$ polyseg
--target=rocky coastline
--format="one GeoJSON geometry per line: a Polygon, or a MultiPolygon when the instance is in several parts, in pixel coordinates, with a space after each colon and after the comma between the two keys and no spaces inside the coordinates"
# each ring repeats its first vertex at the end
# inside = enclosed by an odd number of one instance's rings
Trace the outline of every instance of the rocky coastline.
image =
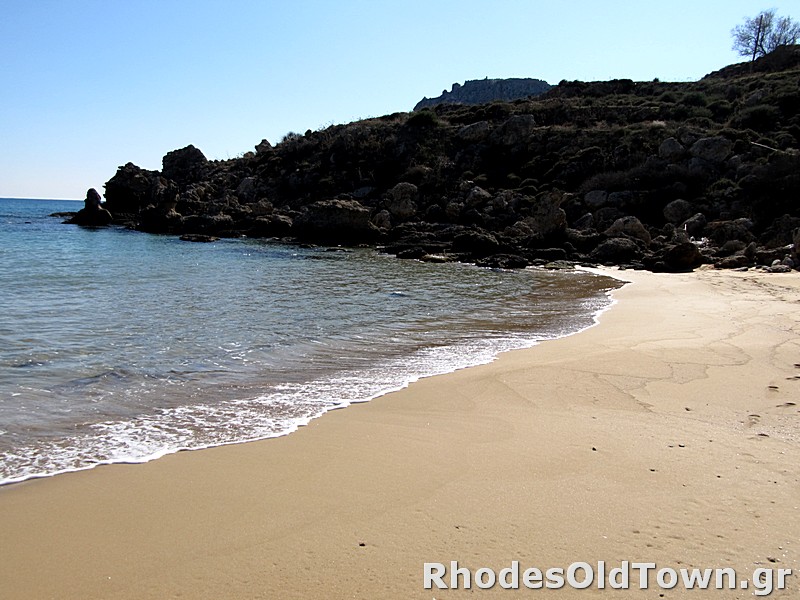
{"type": "Polygon", "coordinates": [[[540,96],[509,102],[493,102],[474,106],[447,104],[287,136],[274,146],[265,140],[241,158],[212,162],[194,145],[167,153],[158,172],[127,163],[105,184],[105,208],[115,223],[146,232],[177,235],[193,241],[242,236],[329,245],[373,245],[400,258],[472,262],[485,267],[518,268],[533,265],[556,267],[578,264],[613,265],[663,272],[684,272],[708,263],[720,268],[759,268],[782,273],[800,267],[800,46],[783,47],[753,64],[734,65],[692,83],[614,81],[562,82],[540,96]]]}

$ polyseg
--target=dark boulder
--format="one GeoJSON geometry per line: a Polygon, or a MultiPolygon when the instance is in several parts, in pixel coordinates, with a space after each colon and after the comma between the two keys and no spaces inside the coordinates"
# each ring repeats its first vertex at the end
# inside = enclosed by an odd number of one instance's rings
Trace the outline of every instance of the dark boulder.
{"type": "Polygon", "coordinates": [[[180,236],[180,240],[184,241],[202,243],[207,243],[217,241],[220,239],[218,237],[202,234],[185,234],[180,236]]]}
{"type": "Polygon", "coordinates": [[[705,229],[706,236],[719,246],[730,240],[737,240],[748,243],[752,242],[755,238],[751,231],[753,224],[749,219],[743,218],[725,221],[716,221],[708,223],[705,229]]]}
{"type": "Polygon", "coordinates": [[[753,266],[753,260],[748,257],[744,254],[735,254],[735,255],[724,258],[714,263],[714,267],[717,269],[735,269],[753,266]]]}
{"type": "Polygon", "coordinates": [[[136,215],[144,208],[153,202],[153,189],[158,179],[157,172],[145,170],[129,162],[123,166],[119,167],[116,173],[105,185],[106,208],[114,215],[136,215]]]}
{"type": "Polygon", "coordinates": [[[486,268],[509,269],[518,269],[527,267],[529,264],[528,260],[522,256],[509,254],[497,254],[479,259],[476,263],[477,266],[486,268]]]}
{"type": "Polygon", "coordinates": [[[644,264],[647,268],[657,272],[688,272],[698,267],[706,262],[705,258],[698,247],[690,241],[686,240],[668,244],[660,251],[654,255],[649,257],[645,257],[644,264]]]}
{"type": "Polygon", "coordinates": [[[200,181],[208,174],[208,161],[202,152],[191,144],[187,147],[169,152],[162,158],[162,175],[182,185],[200,181]]]}
{"type": "Polygon", "coordinates": [[[632,239],[625,237],[617,237],[605,240],[592,251],[590,256],[592,260],[602,263],[618,264],[641,260],[644,254],[642,248],[632,239]]]}
{"type": "Polygon", "coordinates": [[[681,199],[676,199],[665,206],[663,210],[664,217],[668,223],[676,224],[681,224],[691,217],[694,211],[693,206],[688,201],[681,199]]]}
{"type": "Polygon", "coordinates": [[[93,188],[87,191],[84,208],[79,211],[67,221],[67,223],[93,227],[98,226],[104,226],[110,224],[113,220],[113,216],[107,209],[102,206],[100,194],[93,188]]]}
{"type": "Polygon", "coordinates": [[[707,220],[704,214],[700,213],[697,213],[690,217],[683,222],[680,227],[687,235],[696,238],[701,237],[707,224],[707,220]]]}
{"type": "Polygon", "coordinates": [[[293,233],[302,239],[321,243],[334,242],[345,245],[350,245],[373,241],[379,237],[380,231],[371,222],[369,209],[352,199],[332,199],[314,202],[306,207],[305,212],[301,213],[294,221],[293,233]]]}
{"type": "Polygon", "coordinates": [[[468,230],[455,236],[453,240],[453,251],[465,253],[475,257],[481,257],[488,256],[497,252],[500,246],[495,236],[487,232],[480,230],[468,230]]]}
{"type": "Polygon", "coordinates": [[[605,232],[608,237],[620,237],[625,236],[641,240],[645,245],[649,245],[651,241],[651,235],[638,218],[631,216],[628,216],[617,219],[605,232]]]}

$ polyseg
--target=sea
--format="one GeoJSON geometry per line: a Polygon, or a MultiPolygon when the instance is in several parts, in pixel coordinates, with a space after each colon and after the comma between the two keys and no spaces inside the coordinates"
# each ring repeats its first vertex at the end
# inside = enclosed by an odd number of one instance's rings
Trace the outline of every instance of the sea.
{"type": "Polygon", "coordinates": [[[401,259],[366,248],[304,247],[257,239],[224,239],[211,243],[187,243],[174,236],[145,234],[120,227],[89,228],[66,224],[53,214],[80,210],[82,201],[0,199],[0,485],[108,464],[146,462],[170,453],[287,435],[331,410],[370,400],[422,378],[493,361],[500,353],[572,334],[593,325],[619,282],[585,271],[493,270],[460,263],[434,264],[401,259]]]}

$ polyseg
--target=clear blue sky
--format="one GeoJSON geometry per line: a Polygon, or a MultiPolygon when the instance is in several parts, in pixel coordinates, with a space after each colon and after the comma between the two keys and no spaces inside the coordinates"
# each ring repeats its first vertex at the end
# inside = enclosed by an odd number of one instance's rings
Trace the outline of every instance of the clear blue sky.
{"type": "Polygon", "coordinates": [[[83,198],[88,187],[101,188],[120,166],[129,161],[147,169],[160,169],[164,153],[193,143],[212,159],[234,157],[248,151],[264,137],[275,143],[285,134],[411,109],[423,96],[436,96],[456,82],[481,78],[534,77],[549,81],[623,79],[676,81],[696,80],[709,72],[742,60],[731,49],[730,28],[763,9],[776,8],[779,14],[800,18],[800,0],[691,0],[594,0],[417,0],[393,1],[371,0],[1,0],[0,9],[0,197],[83,198]]]}

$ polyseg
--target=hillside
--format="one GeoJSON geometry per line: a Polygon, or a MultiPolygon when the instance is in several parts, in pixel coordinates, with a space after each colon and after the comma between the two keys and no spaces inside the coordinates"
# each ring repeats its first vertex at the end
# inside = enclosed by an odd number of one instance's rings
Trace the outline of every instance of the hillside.
{"type": "Polygon", "coordinates": [[[563,82],[536,98],[471,106],[448,104],[290,135],[274,146],[265,141],[239,159],[209,162],[193,145],[167,154],[161,171],[146,171],[128,162],[105,185],[106,206],[116,221],[147,232],[225,236],[275,237],[327,244],[376,244],[401,257],[475,261],[482,265],[512,267],[558,260],[625,265],[665,271],[687,270],[706,262],[729,268],[790,262],[791,244],[800,224],[800,47],[785,47],[753,64],[734,65],[691,83],[615,81],[563,82]]]}

